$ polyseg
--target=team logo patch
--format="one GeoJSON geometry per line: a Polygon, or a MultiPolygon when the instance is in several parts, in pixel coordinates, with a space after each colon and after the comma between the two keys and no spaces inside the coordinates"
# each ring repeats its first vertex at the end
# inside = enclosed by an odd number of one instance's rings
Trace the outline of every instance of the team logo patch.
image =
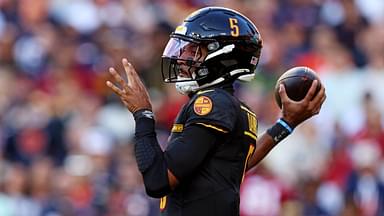
{"type": "Polygon", "coordinates": [[[199,96],[194,103],[194,112],[199,115],[206,115],[211,112],[213,104],[210,98],[206,96],[199,96]]]}

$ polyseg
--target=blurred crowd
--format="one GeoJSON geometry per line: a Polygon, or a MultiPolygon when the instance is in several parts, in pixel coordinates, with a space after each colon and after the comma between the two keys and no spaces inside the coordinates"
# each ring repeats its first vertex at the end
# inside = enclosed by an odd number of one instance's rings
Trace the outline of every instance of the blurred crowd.
{"type": "Polygon", "coordinates": [[[160,69],[162,52],[174,27],[188,14],[198,8],[209,5],[223,6],[239,10],[250,18],[258,27],[263,39],[262,57],[253,83],[236,83],[237,94],[258,114],[260,134],[274,122],[280,113],[272,95],[275,81],[283,72],[293,66],[306,65],[317,71],[327,92],[328,97],[319,115],[295,129],[295,133],[279,144],[261,164],[246,176],[241,188],[241,216],[306,215],[361,215],[365,216],[384,215],[384,0],[113,0],[0,0],[0,216],[112,215],[155,216],[159,214],[158,201],[146,196],[133,154],[132,142],[134,123],[132,116],[105,85],[105,81],[110,78],[107,71],[112,65],[122,71],[121,60],[125,56],[133,64],[149,89],[157,122],[157,133],[159,141],[164,148],[173,121],[179,109],[188,99],[176,93],[173,85],[163,85],[160,69]]]}

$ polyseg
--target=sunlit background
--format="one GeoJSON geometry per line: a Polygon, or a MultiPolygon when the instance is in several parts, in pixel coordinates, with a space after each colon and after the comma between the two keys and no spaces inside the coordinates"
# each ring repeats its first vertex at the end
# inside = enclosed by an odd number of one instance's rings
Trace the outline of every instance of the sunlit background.
{"type": "Polygon", "coordinates": [[[164,147],[173,121],[180,107],[188,99],[176,93],[173,85],[163,85],[159,66],[163,49],[172,30],[188,14],[198,8],[209,5],[226,6],[242,12],[256,24],[263,38],[262,55],[255,80],[249,84],[236,83],[237,94],[258,114],[260,134],[280,116],[273,97],[273,90],[276,78],[292,66],[306,65],[317,71],[325,87],[328,97],[319,115],[295,129],[295,133],[278,145],[257,169],[247,175],[241,189],[241,216],[308,215],[384,215],[384,0],[378,0],[194,0],[0,0],[0,216],[59,216],[63,215],[102,216],[155,216],[159,214],[158,201],[146,196],[132,151],[134,127],[133,118],[120,102],[104,84],[109,77],[107,67],[114,66],[122,71],[121,58],[127,57],[137,70],[149,89],[157,121],[158,138],[164,147]]]}

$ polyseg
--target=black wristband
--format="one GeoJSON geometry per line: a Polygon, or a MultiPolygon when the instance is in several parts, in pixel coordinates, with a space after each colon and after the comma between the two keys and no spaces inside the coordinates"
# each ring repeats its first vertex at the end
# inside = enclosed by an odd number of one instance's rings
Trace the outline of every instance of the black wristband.
{"type": "Polygon", "coordinates": [[[285,121],[281,118],[272,126],[272,127],[267,130],[267,132],[273,139],[275,143],[276,144],[283,140],[285,138],[293,132],[293,128],[285,121]]]}

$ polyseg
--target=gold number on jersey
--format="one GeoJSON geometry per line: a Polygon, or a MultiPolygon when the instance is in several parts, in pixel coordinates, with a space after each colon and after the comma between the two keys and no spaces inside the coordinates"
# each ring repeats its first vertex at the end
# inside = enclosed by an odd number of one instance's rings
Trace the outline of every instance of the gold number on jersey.
{"type": "Polygon", "coordinates": [[[160,211],[163,211],[165,209],[167,201],[167,197],[165,196],[161,198],[160,201],[160,211]]]}
{"type": "Polygon", "coordinates": [[[229,18],[230,29],[231,27],[232,31],[231,29],[231,35],[234,37],[238,37],[239,35],[239,31],[238,20],[235,18],[229,18]]]}

